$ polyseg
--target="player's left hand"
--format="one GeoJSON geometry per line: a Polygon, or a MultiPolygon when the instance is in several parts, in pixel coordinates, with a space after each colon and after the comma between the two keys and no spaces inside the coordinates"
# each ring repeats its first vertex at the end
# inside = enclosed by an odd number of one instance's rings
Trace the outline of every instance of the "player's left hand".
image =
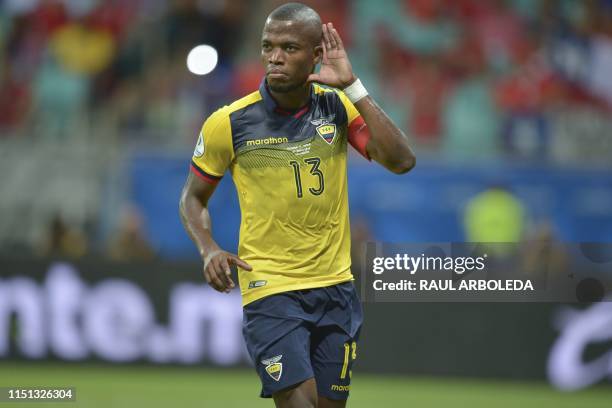
{"type": "Polygon", "coordinates": [[[356,78],[353,73],[351,64],[349,60],[342,41],[336,29],[334,28],[332,23],[327,23],[322,25],[323,35],[322,44],[323,56],[319,73],[315,74],[311,74],[308,78],[307,82],[316,82],[336,88],[344,89],[356,80],[356,78]]]}

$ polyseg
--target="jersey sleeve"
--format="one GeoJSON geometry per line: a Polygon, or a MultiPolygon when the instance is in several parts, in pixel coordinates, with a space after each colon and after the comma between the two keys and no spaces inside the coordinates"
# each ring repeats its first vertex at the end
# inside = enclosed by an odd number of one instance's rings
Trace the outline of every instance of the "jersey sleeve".
{"type": "Polygon", "coordinates": [[[362,156],[368,160],[372,160],[367,152],[367,145],[371,137],[368,127],[359,112],[342,91],[337,91],[338,95],[347,115],[348,141],[362,156]]]}
{"type": "Polygon", "coordinates": [[[191,170],[199,177],[205,181],[212,183],[218,182],[229,167],[234,157],[231,129],[229,116],[225,109],[222,108],[211,115],[204,123],[199,135],[192,159],[191,164],[191,170]]]}

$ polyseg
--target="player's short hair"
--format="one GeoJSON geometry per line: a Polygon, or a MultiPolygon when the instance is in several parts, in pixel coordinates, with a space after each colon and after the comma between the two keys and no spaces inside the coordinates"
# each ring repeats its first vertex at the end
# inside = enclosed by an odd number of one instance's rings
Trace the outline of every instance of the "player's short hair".
{"type": "Polygon", "coordinates": [[[301,22],[306,25],[309,37],[310,37],[315,45],[319,45],[322,37],[322,21],[318,13],[314,9],[304,4],[295,2],[291,2],[282,5],[272,11],[268,16],[268,20],[285,21],[296,21],[301,22]]]}

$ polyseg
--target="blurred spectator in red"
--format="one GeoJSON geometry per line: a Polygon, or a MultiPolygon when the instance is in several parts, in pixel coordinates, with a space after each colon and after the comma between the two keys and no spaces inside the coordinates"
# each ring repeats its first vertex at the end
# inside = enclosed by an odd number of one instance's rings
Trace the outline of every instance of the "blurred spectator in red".
{"type": "Polygon", "coordinates": [[[27,116],[30,103],[30,94],[28,84],[19,80],[13,72],[12,67],[7,67],[3,70],[0,70],[0,136],[7,136],[11,134],[11,131],[16,130],[20,124],[24,121],[27,116]]]}
{"type": "Polygon", "coordinates": [[[525,28],[517,13],[509,7],[510,1],[506,0],[490,0],[486,1],[470,0],[459,0],[455,6],[459,20],[466,27],[473,31],[473,35],[483,53],[488,68],[499,72],[507,70],[513,63],[514,55],[524,42],[525,28]]]}
{"type": "MultiPolygon", "coordinates": [[[[134,22],[139,7],[144,0],[132,0],[128,1],[116,0],[93,1],[89,0],[93,4],[78,11],[81,15],[88,26],[95,29],[107,32],[117,39],[121,38],[134,22]]],[[[73,0],[74,4],[88,3],[88,1],[82,2],[81,0],[73,0]]]]}
{"type": "Polygon", "coordinates": [[[409,128],[410,134],[423,144],[436,147],[440,143],[438,139],[442,133],[441,112],[451,86],[450,78],[445,73],[441,65],[440,60],[434,57],[424,57],[416,60],[408,72],[410,107],[409,128]]]}
{"type": "Polygon", "coordinates": [[[450,92],[443,111],[443,127],[444,131],[443,150],[449,156],[465,159],[482,158],[491,158],[498,152],[500,124],[500,116],[493,97],[491,73],[487,71],[487,67],[482,45],[477,39],[475,30],[468,30],[461,45],[449,56],[449,60],[460,79],[450,92]]]}

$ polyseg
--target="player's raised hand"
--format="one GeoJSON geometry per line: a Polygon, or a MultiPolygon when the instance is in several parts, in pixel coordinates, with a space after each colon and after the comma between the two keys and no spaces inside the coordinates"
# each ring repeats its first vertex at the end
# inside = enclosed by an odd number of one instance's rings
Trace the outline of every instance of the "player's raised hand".
{"type": "Polygon", "coordinates": [[[235,285],[231,278],[231,272],[230,265],[234,265],[246,270],[251,271],[252,267],[237,256],[228,252],[221,250],[216,250],[208,254],[204,261],[203,273],[207,283],[217,291],[228,293],[235,287],[235,285]]]}
{"type": "Polygon", "coordinates": [[[323,35],[322,44],[323,56],[319,73],[310,75],[307,82],[316,82],[333,87],[343,89],[355,81],[356,78],[353,73],[351,64],[349,60],[342,41],[336,29],[334,28],[332,23],[327,23],[322,25],[323,35]]]}

